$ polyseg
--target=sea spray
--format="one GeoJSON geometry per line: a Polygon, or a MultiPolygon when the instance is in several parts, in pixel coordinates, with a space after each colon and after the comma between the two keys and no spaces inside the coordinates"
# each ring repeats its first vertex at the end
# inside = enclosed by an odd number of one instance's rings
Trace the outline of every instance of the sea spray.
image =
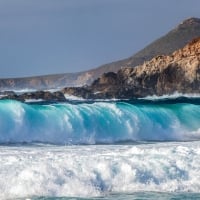
{"type": "Polygon", "coordinates": [[[0,143],[39,142],[57,144],[80,144],[113,143],[127,141],[140,141],[144,140],[149,141],[158,141],[173,140],[180,141],[200,139],[200,106],[188,103],[170,104],[137,104],[121,102],[105,102],[83,103],[74,104],[68,103],[39,105],[27,104],[11,100],[2,100],[0,103],[0,143]]]}
{"type": "Polygon", "coordinates": [[[138,192],[164,192],[175,192],[179,193],[190,192],[200,192],[200,159],[200,142],[169,142],[167,143],[159,143],[135,145],[112,145],[56,146],[52,145],[12,146],[0,146],[0,199],[26,198],[39,197],[71,197],[85,197],[104,196],[112,194],[126,194],[138,192]]]}

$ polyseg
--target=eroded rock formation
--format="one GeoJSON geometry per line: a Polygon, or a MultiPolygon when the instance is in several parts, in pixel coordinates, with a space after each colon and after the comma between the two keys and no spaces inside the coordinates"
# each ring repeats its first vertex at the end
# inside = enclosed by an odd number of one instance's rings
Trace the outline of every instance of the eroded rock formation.
{"type": "Polygon", "coordinates": [[[148,96],[151,95],[160,95],[173,94],[174,92],[185,93],[200,93],[200,37],[195,39],[194,39],[183,48],[176,51],[170,55],[162,55],[154,57],[153,59],[134,68],[132,67],[122,67],[117,73],[113,72],[109,72],[104,74],[94,81],[90,86],[76,87],[68,87],[56,92],[41,91],[18,94],[18,95],[12,92],[5,92],[1,94],[3,98],[14,99],[23,101],[29,99],[42,99],[48,101],[65,101],[65,94],[79,97],[87,99],[109,99],[113,98],[120,99],[129,99],[148,96]]]}
{"type": "Polygon", "coordinates": [[[112,72],[107,73],[103,75],[91,84],[93,85],[82,88],[66,88],[62,91],[69,94],[83,97],[84,98],[117,98],[124,99],[138,97],[143,97],[149,95],[158,95],[171,94],[175,92],[186,93],[200,93],[200,37],[195,39],[194,39],[182,49],[177,50],[172,54],[168,56],[160,55],[147,62],[134,68],[130,67],[124,67],[116,73],[112,72]]]}

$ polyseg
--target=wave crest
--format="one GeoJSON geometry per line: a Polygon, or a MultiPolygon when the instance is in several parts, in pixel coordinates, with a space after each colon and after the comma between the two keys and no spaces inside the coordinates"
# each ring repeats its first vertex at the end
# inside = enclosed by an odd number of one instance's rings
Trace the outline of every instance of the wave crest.
{"type": "Polygon", "coordinates": [[[144,140],[151,141],[156,140],[160,141],[171,140],[193,140],[200,139],[200,109],[199,105],[189,104],[135,104],[116,102],[103,102],[89,103],[71,104],[67,103],[63,104],[45,105],[31,105],[9,100],[4,100],[0,102],[0,143],[21,142],[41,142],[59,144],[84,144],[107,143],[114,143],[122,141],[139,141],[144,140]]]}

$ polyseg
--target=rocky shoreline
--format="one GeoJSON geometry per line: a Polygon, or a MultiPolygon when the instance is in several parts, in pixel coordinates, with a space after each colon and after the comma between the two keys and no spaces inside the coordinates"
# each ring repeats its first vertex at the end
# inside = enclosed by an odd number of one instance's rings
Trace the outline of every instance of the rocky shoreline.
{"type": "Polygon", "coordinates": [[[113,72],[109,72],[104,74],[97,79],[89,86],[77,87],[67,87],[59,91],[54,92],[46,91],[27,92],[20,94],[10,91],[0,92],[1,99],[13,99],[21,101],[32,99],[36,100],[41,99],[47,101],[66,101],[66,95],[78,97],[85,99],[128,99],[139,98],[152,95],[156,95],[159,96],[169,94],[173,94],[174,92],[196,94],[200,94],[200,37],[195,39],[194,39],[183,48],[176,51],[172,54],[167,56],[163,55],[157,56],[151,60],[143,64],[136,67],[122,67],[117,73],[113,72]]]}
{"type": "Polygon", "coordinates": [[[25,92],[21,94],[18,94],[13,91],[5,91],[0,93],[0,99],[8,99],[17,100],[22,102],[34,100],[49,101],[54,101],[58,102],[62,101],[66,101],[66,99],[64,95],[61,91],[52,92],[48,91],[41,91],[29,92],[25,92]]]}
{"type": "Polygon", "coordinates": [[[111,72],[104,74],[99,78],[93,82],[90,86],[75,88],[65,88],[62,92],[72,95],[81,97],[87,99],[104,99],[108,98],[124,99],[139,98],[147,96],[154,95],[160,96],[168,94],[172,94],[176,92],[183,93],[196,93],[200,93],[200,37],[195,39],[194,39],[182,49],[176,51],[172,54],[168,56],[160,55],[145,63],[136,67],[125,67],[119,70],[117,73],[111,72]]]}
{"type": "MultiPolygon", "coordinates": [[[[56,88],[73,87],[86,85],[90,85],[92,82],[105,73],[111,72],[115,72],[115,73],[123,67],[135,67],[142,64],[146,61],[148,61],[158,55],[168,55],[179,49],[184,47],[188,42],[195,38],[200,36],[200,19],[193,17],[184,20],[179,24],[167,33],[161,37],[152,42],[139,51],[127,58],[109,63],[94,68],[89,70],[75,73],[68,73],[45,75],[27,77],[5,78],[0,78],[0,91],[9,90],[17,90],[26,88],[30,88],[36,90],[47,90],[51,88],[56,88]]],[[[132,40],[129,41],[134,45],[134,35],[132,40]]]]}

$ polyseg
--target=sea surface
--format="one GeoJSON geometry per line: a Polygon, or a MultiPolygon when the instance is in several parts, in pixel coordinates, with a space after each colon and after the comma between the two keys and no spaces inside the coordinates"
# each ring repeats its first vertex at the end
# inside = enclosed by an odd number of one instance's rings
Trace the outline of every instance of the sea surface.
{"type": "Polygon", "coordinates": [[[151,200],[158,199],[165,200],[200,199],[200,97],[183,97],[169,98],[162,99],[156,98],[127,101],[68,101],[60,103],[52,102],[35,102],[23,103],[12,100],[0,100],[0,199],[19,200],[84,200],[88,199],[101,200],[151,200]]]}

